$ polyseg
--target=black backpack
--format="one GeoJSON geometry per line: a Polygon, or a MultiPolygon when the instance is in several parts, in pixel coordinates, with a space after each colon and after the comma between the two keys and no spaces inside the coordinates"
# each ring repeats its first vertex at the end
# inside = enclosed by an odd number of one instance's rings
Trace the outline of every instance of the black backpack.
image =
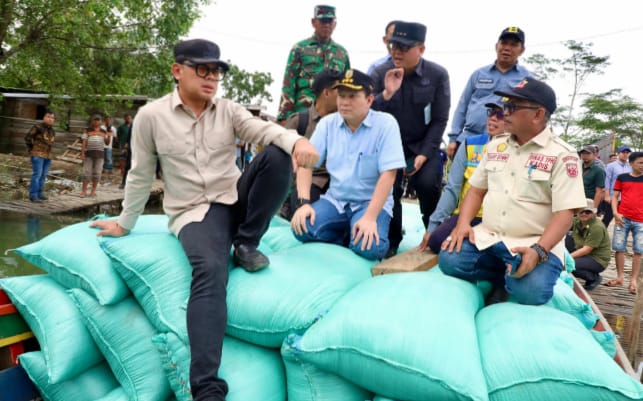
{"type": "Polygon", "coordinates": [[[305,136],[305,132],[308,125],[309,114],[309,110],[305,108],[305,110],[299,112],[298,115],[298,122],[297,131],[300,136],[305,136]]]}

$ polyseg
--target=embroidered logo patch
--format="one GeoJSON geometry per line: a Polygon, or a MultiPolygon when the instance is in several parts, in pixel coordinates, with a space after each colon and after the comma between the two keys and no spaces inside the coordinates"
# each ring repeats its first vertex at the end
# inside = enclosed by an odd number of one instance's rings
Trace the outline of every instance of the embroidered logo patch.
{"type": "Polygon", "coordinates": [[[574,178],[578,176],[578,164],[574,162],[575,163],[567,163],[565,164],[567,175],[572,178],[574,178]]]}
{"type": "Polygon", "coordinates": [[[504,152],[507,148],[507,144],[505,143],[499,143],[496,148],[497,152],[504,152]]]}

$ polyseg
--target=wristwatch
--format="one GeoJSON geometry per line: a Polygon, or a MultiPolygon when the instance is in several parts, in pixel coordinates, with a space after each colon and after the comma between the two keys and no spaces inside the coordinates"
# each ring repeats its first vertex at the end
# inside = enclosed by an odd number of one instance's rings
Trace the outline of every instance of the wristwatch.
{"type": "Polygon", "coordinates": [[[541,246],[537,243],[535,243],[529,247],[533,249],[537,252],[539,258],[538,263],[539,264],[548,261],[549,257],[549,255],[547,251],[541,246]]]}
{"type": "Polygon", "coordinates": [[[310,199],[298,198],[296,202],[296,208],[298,208],[302,206],[302,205],[311,204],[311,203],[310,199]]]}

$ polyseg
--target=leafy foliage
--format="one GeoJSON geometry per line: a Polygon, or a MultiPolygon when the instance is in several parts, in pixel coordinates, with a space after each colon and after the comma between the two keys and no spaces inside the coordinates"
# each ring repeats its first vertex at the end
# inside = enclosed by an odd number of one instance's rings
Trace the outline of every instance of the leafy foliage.
{"type": "Polygon", "coordinates": [[[173,1],[151,0],[3,0],[0,4],[0,79],[3,85],[45,91],[54,96],[53,103],[62,102],[62,95],[69,95],[86,107],[97,107],[108,94],[139,94],[156,97],[170,90],[173,82],[168,66],[172,61],[172,46],[187,32],[198,15],[198,7],[202,4],[207,4],[210,0],[177,0],[173,1]]]}
{"type": "Polygon", "coordinates": [[[230,69],[221,85],[224,92],[223,96],[240,104],[261,104],[263,100],[272,101],[272,97],[267,88],[274,81],[270,73],[258,72],[251,73],[245,70],[241,69],[237,65],[230,64],[230,69]]]}

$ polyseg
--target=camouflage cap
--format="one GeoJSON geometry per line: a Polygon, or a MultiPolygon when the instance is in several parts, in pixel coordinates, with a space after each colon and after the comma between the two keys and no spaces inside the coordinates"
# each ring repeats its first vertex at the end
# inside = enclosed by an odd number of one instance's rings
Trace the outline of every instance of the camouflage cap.
{"type": "Polygon", "coordinates": [[[327,5],[316,5],[314,9],[314,19],[330,18],[334,19],[336,17],[335,12],[335,7],[327,5]]]}

